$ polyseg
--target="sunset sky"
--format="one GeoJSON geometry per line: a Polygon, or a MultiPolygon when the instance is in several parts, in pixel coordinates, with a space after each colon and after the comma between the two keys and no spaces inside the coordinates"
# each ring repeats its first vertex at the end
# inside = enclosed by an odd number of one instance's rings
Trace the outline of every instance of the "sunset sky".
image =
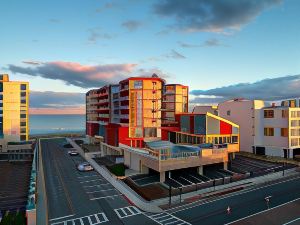
{"type": "Polygon", "coordinates": [[[300,0],[241,0],[237,1],[229,0],[122,0],[116,1],[94,0],[59,0],[45,1],[29,0],[25,1],[9,0],[1,0],[0,5],[1,20],[0,59],[1,64],[0,73],[9,73],[11,80],[22,80],[30,82],[31,94],[31,113],[46,114],[72,114],[85,113],[84,104],[84,93],[90,89],[114,82],[127,77],[142,75],[149,76],[154,72],[166,79],[168,83],[182,83],[190,86],[192,104],[212,104],[232,97],[259,98],[271,101],[300,96],[300,0]]]}

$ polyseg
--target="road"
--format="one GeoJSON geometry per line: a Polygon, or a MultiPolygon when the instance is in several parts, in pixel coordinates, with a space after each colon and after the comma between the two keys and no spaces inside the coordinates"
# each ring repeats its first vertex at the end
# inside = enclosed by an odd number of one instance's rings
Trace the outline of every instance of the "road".
{"type": "Polygon", "coordinates": [[[67,225],[71,224],[80,225],[113,224],[133,224],[140,225],[157,224],[151,216],[144,213],[134,206],[130,205],[123,195],[119,192],[99,174],[95,171],[87,172],[78,172],[75,165],[85,160],[80,156],[68,156],[68,149],[63,147],[67,140],[63,139],[41,139],[41,145],[44,170],[46,191],[48,206],[48,216],[50,225],[67,225]]]}
{"type": "MultiPolygon", "coordinates": [[[[229,196],[196,205],[189,205],[168,210],[166,211],[173,215],[182,219],[192,224],[211,225],[226,224],[259,212],[282,204],[291,201],[300,197],[300,177],[259,188],[238,193],[232,194],[229,196]],[[269,202],[269,207],[265,199],[268,196],[272,196],[269,202]],[[230,205],[231,211],[228,215],[227,208],[230,205]]],[[[283,224],[281,223],[273,223],[276,224],[283,224]]]]}

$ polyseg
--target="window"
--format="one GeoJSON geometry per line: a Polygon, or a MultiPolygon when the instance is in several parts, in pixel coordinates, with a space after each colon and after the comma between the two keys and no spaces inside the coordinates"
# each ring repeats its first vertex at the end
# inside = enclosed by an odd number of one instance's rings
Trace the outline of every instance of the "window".
{"type": "Polygon", "coordinates": [[[282,110],[282,118],[288,118],[288,110],[282,110]]]}
{"type": "Polygon", "coordinates": [[[26,90],[26,84],[21,84],[20,89],[22,90],[26,90]]]}
{"type": "Polygon", "coordinates": [[[26,118],[26,114],[22,114],[21,113],[20,118],[26,118]]]}
{"type": "Polygon", "coordinates": [[[21,104],[26,104],[26,100],[24,99],[22,99],[21,102],[21,104]]]}
{"type": "Polygon", "coordinates": [[[281,128],[281,136],[284,137],[288,137],[288,128],[281,128]]]}
{"type": "Polygon", "coordinates": [[[134,81],[134,88],[137,89],[142,89],[142,81],[134,81]]]}
{"type": "Polygon", "coordinates": [[[291,129],[291,136],[300,136],[300,129],[291,129]]]}
{"type": "Polygon", "coordinates": [[[238,141],[238,136],[232,136],[232,143],[237,143],[238,141]]]}
{"type": "Polygon", "coordinates": [[[229,109],[227,112],[228,117],[229,116],[231,115],[231,111],[229,109]]]}
{"type": "Polygon", "coordinates": [[[274,128],[264,128],[264,136],[274,136],[274,128]]]}
{"type": "Polygon", "coordinates": [[[291,146],[298,146],[299,142],[298,138],[292,138],[291,141],[291,146]]]}
{"type": "Polygon", "coordinates": [[[292,111],[291,114],[292,119],[293,118],[300,117],[300,111],[292,111]]]}
{"type": "Polygon", "coordinates": [[[264,113],[264,118],[274,118],[274,110],[265,110],[264,113]]]}
{"type": "Polygon", "coordinates": [[[21,97],[25,97],[26,96],[26,92],[21,92],[21,97]]]}
{"type": "Polygon", "coordinates": [[[26,122],[20,122],[20,126],[22,127],[26,126],[26,122]]]}
{"type": "Polygon", "coordinates": [[[291,127],[295,127],[300,126],[300,120],[291,120],[291,127]]]}

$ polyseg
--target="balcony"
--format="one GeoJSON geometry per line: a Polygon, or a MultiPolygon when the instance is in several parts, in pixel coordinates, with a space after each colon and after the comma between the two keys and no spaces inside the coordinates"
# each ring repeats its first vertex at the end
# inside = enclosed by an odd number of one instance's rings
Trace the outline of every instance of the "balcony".
{"type": "Polygon", "coordinates": [[[121,97],[120,96],[119,101],[129,100],[129,96],[123,96],[125,97],[121,97]]]}

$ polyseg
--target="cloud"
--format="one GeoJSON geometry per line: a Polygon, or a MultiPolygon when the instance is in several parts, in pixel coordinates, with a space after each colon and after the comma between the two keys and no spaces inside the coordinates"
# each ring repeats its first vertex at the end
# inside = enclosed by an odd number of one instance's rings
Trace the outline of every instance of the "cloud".
{"type": "Polygon", "coordinates": [[[77,93],[57,92],[47,91],[43,92],[37,91],[30,91],[30,113],[33,114],[85,114],[85,93],[77,93]]]}
{"type": "Polygon", "coordinates": [[[49,19],[49,22],[54,23],[60,23],[61,21],[61,20],[53,18],[49,19]]]}
{"type": "Polygon", "coordinates": [[[252,83],[241,83],[224,87],[217,88],[206,90],[195,90],[191,91],[191,95],[200,96],[195,98],[194,102],[202,103],[202,100],[207,102],[206,96],[215,96],[221,100],[230,99],[240,97],[248,99],[259,99],[273,101],[291,98],[300,97],[300,75],[291,75],[287,76],[279,77],[277,78],[265,79],[252,83]]]}
{"type": "Polygon", "coordinates": [[[171,52],[167,54],[166,54],[163,56],[167,58],[180,59],[186,59],[186,57],[180,53],[174,50],[171,50],[171,52]]]}
{"type": "Polygon", "coordinates": [[[88,29],[88,42],[91,44],[96,44],[99,39],[104,39],[109,40],[114,38],[118,35],[114,34],[111,34],[102,32],[101,29],[102,28],[90,28],[92,29],[88,29]]]}
{"type": "Polygon", "coordinates": [[[37,61],[22,61],[22,63],[32,65],[40,65],[41,63],[37,61]]]}
{"type": "Polygon", "coordinates": [[[176,20],[172,26],[176,29],[191,32],[197,32],[202,31],[223,33],[224,32],[232,30],[239,30],[243,26],[249,23],[265,10],[277,5],[283,1],[281,0],[240,0],[236,1],[232,0],[215,0],[211,1],[207,0],[184,0],[186,1],[178,0],[159,0],[154,6],[154,12],[162,17],[175,18],[176,20]]]}
{"type": "Polygon", "coordinates": [[[141,22],[134,20],[129,20],[123,23],[122,24],[123,27],[130,31],[135,31],[143,25],[141,22]]]}
{"type": "Polygon", "coordinates": [[[30,94],[30,107],[37,108],[62,108],[75,107],[84,106],[85,104],[85,93],[76,93],[62,92],[44,91],[46,92],[38,91],[31,91],[30,94]]]}
{"type": "Polygon", "coordinates": [[[218,39],[212,38],[213,39],[209,39],[204,42],[202,46],[207,47],[214,47],[221,46],[225,46],[225,45],[221,43],[218,39]]]}
{"type": "Polygon", "coordinates": [[[182,42],[179,41],[178,44],[181,46],[179,47],[188,48],[196,48],[201,46],[202,45],[190,44],[182,42]]]}
{"type": "Polygon", "coordinates": [[[123,7],[121,7],[121,5],[115,2],[109,2],[105,4],[101,7],[96,9],[97,14],[98,13],[101,13],[105,11],[105,10],[112,9],[123,9],[123,7]]]}
{"type": "Polygon", "coordinates": [[[127,77],[125,76],[132,72],[137,65],[135,64],[112,64],[96,65],[92,66],[88,65],[82,65],[75,62],[71,62],[57,61],[55,62],[45,62],[38,65],[32,65],[28,67],[25,67],[9,64],[7,69],[14,73],[18,73],[33,76],[37,76],[49,79],[60,80],[64,82],[68,85],[72,85],[84,88],[100,87],[100,86],[116,82],[127,77]]]}

